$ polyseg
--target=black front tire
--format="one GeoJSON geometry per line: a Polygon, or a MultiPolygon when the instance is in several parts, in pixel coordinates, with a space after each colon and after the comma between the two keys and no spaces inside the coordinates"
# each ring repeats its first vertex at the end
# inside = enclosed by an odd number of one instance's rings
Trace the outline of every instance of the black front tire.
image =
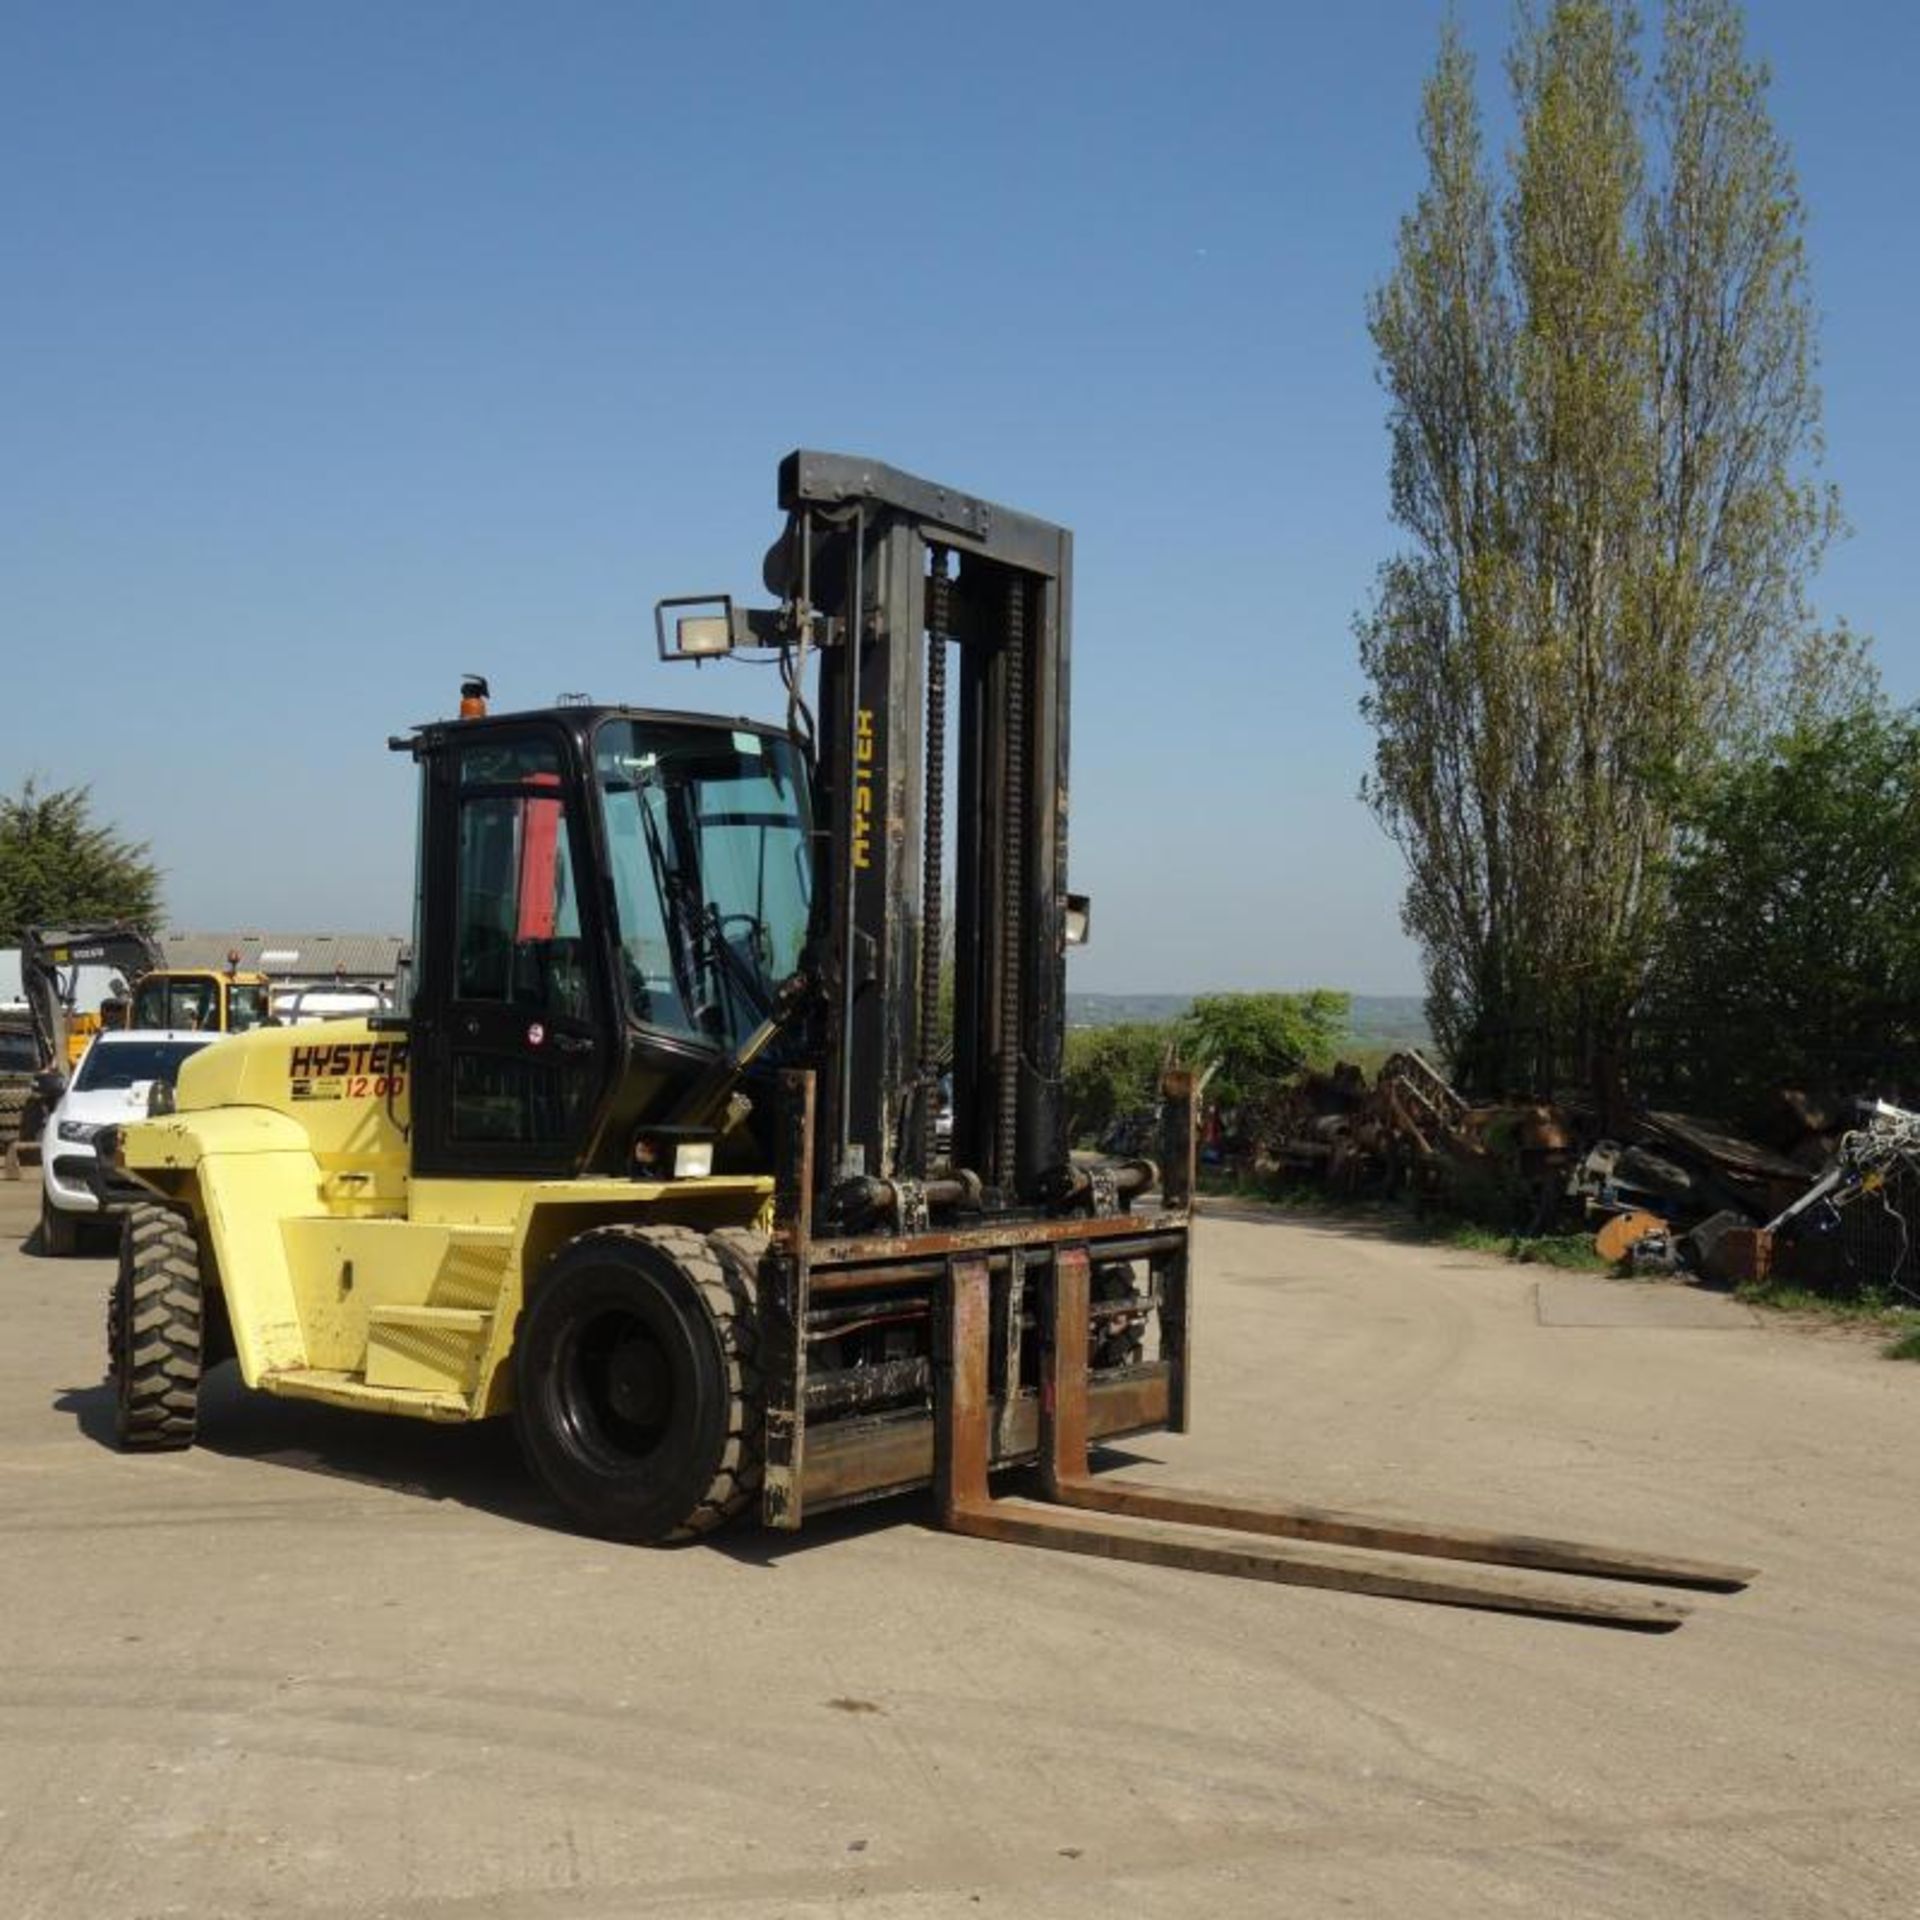
{"type": "Polygon", "coordinates": [[[614,1226],[584,1232],[558,1251],[537,1283],[514,1345],[516,1420],[524,1453],[538,1478],[581,1528],[606,1537],[652,1543],[683,1540],[714,1531],[748,1503],[759,1484],[761,1454],[757,1319],[749,1264],[687,1228],[614,1226]]]}
{"type": "Polygon", "coordinates": [[[192,1230],[179,1216],[159,1206],[143,1205],[132,1208],[123,1219],[118,1270],[108,1304],[109,1373],[116,1391],[116,1437],[123,1451],[170,1451],[190,1448],[196,1437],[199,1387],[202,1373],[203,1290],[197,1244],[192,1230]]]}
{"type": "Polygon", "coordinates": [[[43,1187],[42,1194],[40,1233],[41,1252],[48,1257],[65,1258],[72,1257],[78,1252],[80,1228],[78,1220],[53,1206],[43,1187]]]}

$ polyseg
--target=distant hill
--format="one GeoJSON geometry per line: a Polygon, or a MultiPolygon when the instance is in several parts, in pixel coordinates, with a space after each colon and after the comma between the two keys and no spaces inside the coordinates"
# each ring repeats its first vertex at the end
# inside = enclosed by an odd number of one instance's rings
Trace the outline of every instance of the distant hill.
{"type": "Polygon", "coordinates": [[[1128,995],[1069,992],[1066,996],[1066,1010],[1069,1027],[1102,1027],[1130,1023],[1163,1023],[1175,1019],[1191,1005],[1192,995],[1128,995]]]}
{"type": "MultiPolygon", "coordinates": [[[[1431,1049],[1432,1045],[1420,995],[1353,995],[1351,1017],[1352,1050],[1365,1052],[1412,1047],[1431,1049]]],[[[1069,1026],[1098,1027],[1133,1022],[1165,1023],[1176,1018],[1191,1005],[1192,995],[1140,994],[1136,995],[1069,992],[1066,997],[1069,1026]]]]}

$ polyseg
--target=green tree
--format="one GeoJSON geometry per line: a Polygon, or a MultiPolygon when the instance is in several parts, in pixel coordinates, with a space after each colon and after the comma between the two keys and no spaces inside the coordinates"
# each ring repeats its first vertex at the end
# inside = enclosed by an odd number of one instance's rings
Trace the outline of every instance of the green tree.
{"type": "Polygon", "coordinates": [[[1616,0],[1562,0],[1524,15],[1508,64],[1521,129],[1508,180],[1498,188],[1485,161],[1470,56],[1447,28],[1420,123],[1428,184],[1401,227],[1395,267],[1368,312],[1390,408],[1392,509],[1409,545],[1384,567],[1358,633],[1377,753],[1366,795],[1409,861],[1403,920],[1423,951],[1430,1023],[1463,1080],[1480,1087],[1541,1085],[1569,1065],[1603,1078],[1619,1056],[1660,932],[1679,791],[1787,697],[1820,697],[1858,653],[1812,626],[1802,589],[1836,523],[1835,501],[1810,478],[1820,447],[1801,206],[1787,155],[1765,112],[1766,73],[1747,59],[1734,0],[1669,0],[1658,71],[1642,81],[1633,14],[1616,0]]]}
{"type": "Polygon", "coordinates": [[[1160,1077],[1174,1046],[1173,1028],[1163,1023],[1125,1022],[1102,1027],[1073,1028],[1066,1032],[1063,1069],[1069,1137],[1078,1144],[1096,1142],[1120,1115],[1154,1106],[1160,1077]]]}
{"type": "Polygon", "coordinates": [[[1207,1099],[1227,1107],[1242,1107],[1306,1068],[1329,1066],[1349,1035],[1350,997],[1327,988],[1294,993],[1266,992],[1226,993],[1198,996],[1174,1027],[1182,1058],[1208,1073],[1207,1099]]]}
{"type": "Polygon", "coordinates": [[[16,944],[22,928],[31,925],[125,920],[148,924],[159,917],[160,875],[144,843],[130,842],[112,827],[94,822],[88,787],[44,790],[29,776],[17,794],[0,799],[0,942],[16,944]]]}
{"type": "Polygon", "coordinates": [[[1920,1091],[1920,712],[1868,700],[1847,712],[1798,724],[1752,754],[1714,769],[1690,795],[1671,877],[1672,929],[1649,993],[1649,1038],[1663,1038],[1697,1083],[1698,1096],[1730,1113],[1781,1084],[1920,1091]]]}

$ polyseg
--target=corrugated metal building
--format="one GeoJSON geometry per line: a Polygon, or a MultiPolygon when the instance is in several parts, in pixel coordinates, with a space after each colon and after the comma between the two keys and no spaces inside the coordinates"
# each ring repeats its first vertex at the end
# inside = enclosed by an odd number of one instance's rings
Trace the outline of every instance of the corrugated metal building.
{"type": "Polygon", "coordinates": [[[237,951],[239,968],[263,971],[276,980],[324,982],[339,977],[357,980],[391,980],[408,938],[397,934],[335,933],[246,930],[216,932],[169,929],[158,935],[170,967],[224,969],[237,951]]]}

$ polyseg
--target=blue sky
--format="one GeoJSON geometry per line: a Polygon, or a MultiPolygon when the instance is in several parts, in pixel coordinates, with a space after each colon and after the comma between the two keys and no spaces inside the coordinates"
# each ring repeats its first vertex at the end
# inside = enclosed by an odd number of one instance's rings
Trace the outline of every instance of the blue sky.
{"type": "MultiPolygon", "coordinates": [[[[387,734],[449,709],[463,670],[484,670],[507,705],[559,694],[770,712],[765,668],[666,669],[649,658],[654,597],[723,586],[754,593],[780,454],[799,443],[867,453],[1070,524],[1077,536],[1073,881],[1096,896],[1096,942],[1073,966],[1078,988],[1143,991],[1315,984],[1409,991],[1418,967],[1398,927],[1399,860],[1355,798],[1368,754],[1349,624],[1386,552],[1384,419],[1362,315],[1420,179],[1413,120],[1443,8],[1426,0],[1247,6],[973,5],[956,13],[839,1],[831,6],[0,5],[0,781],[91,782],[100,812],[153,843],[173,925],[402,926],[413,860],[411,778],[387,734]]],[[[1765,0],[1748,14],[1806,190],[1828,401],[1829,464],[1855,528],[1816,584],[1820,609],[1874,634],[1890,691],[1920,697],[1910,470],[1920,425],[1911,345],[1920,167],[1911,96],[1920,9],[1765,0]]],[[[1507,0],[1457,7],[1497,116],[1507,0]]]]}

